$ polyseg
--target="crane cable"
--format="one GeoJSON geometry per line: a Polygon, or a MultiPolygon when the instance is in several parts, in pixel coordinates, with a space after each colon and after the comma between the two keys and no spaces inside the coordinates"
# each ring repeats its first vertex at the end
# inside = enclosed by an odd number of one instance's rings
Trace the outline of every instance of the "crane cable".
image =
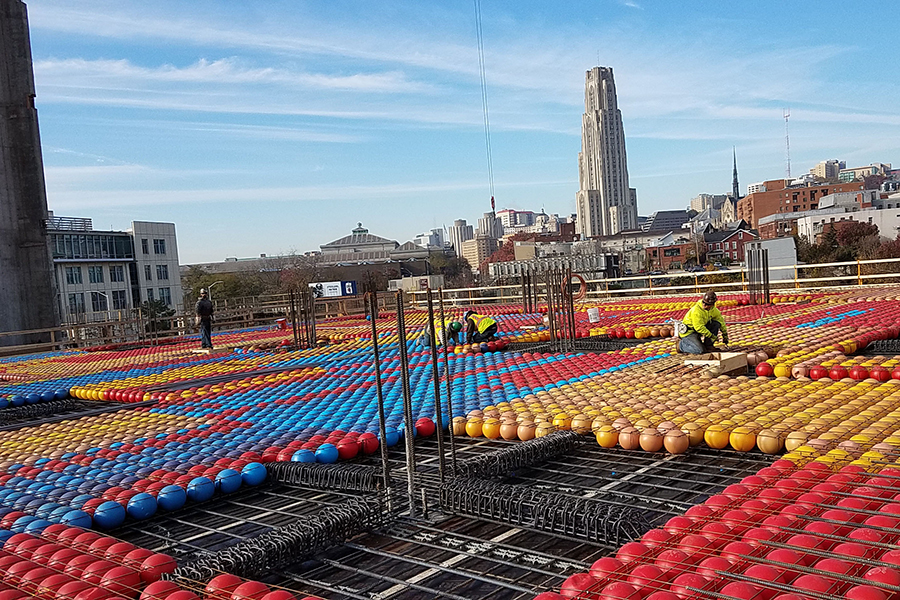
{"type": "Polygon", "coordinates": [[[483,110],[483,117],[485,132],[485,138],[488,173],[492,212],[495,212],[494,193],[494,185],[490,128],[488,106],[488,99],[485,68],[481,8],[481,4],[480,0],[474,0],[477,43],[482,94],[483,110]]]}

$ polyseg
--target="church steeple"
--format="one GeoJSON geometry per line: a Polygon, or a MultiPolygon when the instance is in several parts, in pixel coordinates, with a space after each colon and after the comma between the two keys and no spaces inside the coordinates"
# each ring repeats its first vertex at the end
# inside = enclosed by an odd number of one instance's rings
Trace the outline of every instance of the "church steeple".
{"type": "Polygon", "coordinates": [[[733,196],[736,202],[740,198],[738,178],[738,172],[736,162],[736,151],[733,145],[733,196]]]}

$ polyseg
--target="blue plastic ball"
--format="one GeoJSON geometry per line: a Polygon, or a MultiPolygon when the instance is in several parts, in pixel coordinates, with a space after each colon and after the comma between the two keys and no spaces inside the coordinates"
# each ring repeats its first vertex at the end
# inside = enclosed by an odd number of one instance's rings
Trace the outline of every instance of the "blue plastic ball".
{"type": "Polygon", "coordinates": [[[240,473],[233,469],[224,469],[216,475],[216,488],[223,493],[232,493],[238,490],[242,483],[242,478],[240,473]]]}
{"type": "Polygon", "coordinates": [[[16,533],[20,533],[24,532],[27,526],[36,521],[42,521],[39,518],[31,515],[26,515],[19,518],[15,520],[10,529],[16,533]]]}
{"type": "Polygon", "coordinates": [[[187,490],[187,494],[189,499],[194,502],[201,502],[211,499],[215,492],[215,483],[206,477],[196,477],[189,482],[187,490]]]}
{"type": "Polygon", "coordinates": [[[339,454],[337,448],[332,444],[327,444],[327,443],[319,446],[315,452],[315,457],[317,462],[328,464],[334,463],[338,460],[339,454]]]}
{"type": "Polygon", "coordinates": [[[14,407],[18,407],[23,406],[26,402],[26,398],[21,395],[15,395],[10,398],[10,402],[14,407]]]}
{"type": "Polygon", "coordinates": [[[59,389],[61,390],[56,390],[54,393],[55,399],[60,400],[61,400],[65,399],[69,397],[69,390],[67,389],[59,389]]]}
{"type": "Polygon", "coordinates": [[[70,510],[62,516],[60,520],[61,523],[69,526],[87,529],[91,528],[93,521],[89,514],[80,510],[70,510]]]}
{"type": "Polygon", "coordinates": [[[104,529],[114,528],[123,523],[126,517],[126,509],[119,503],[112,501],[106,501],[98,506],[94,512],[93,519],[97,526],[104,529]]]}
{"type": "Polygon", "coordinates": [[[40,400],[44,402],[48,402],[54,400],[55,398],[55,392],[51,391],[46,391],[41,394],[40,395],[40,400]]]}
{"type": "Polygon", "coordinates": [[[290,461],[295,462],[311,463],[316,462],[316,456],[314,452],[308,449],[298,449],[292,456],[290,461]]]}
{"type": "Polygon", "coordinates": [[[41,397],[40,395],[35,393],[32,393],[25,396],[25,402],[28,404],[35,404],[41,401],[41,397]]]}
{"type": "Polygon", "coordinates": [[[264,465],[254,462],[246,465],[242,468],[241,472],[243,483],[247,485],[254,486],[259,485],[264,482],[267,476],[267,471],[264,465]]]}
{"type": "Polygon", "coordinates": [[[167,511],[171,511],[179,509],[184,506],[187,500],[187,494],[184,488],[173,484],[165,487],[160,490],[157,496],[157,502],[160,508],[167,511]]]}
{"type": "Polygon", "coordinates": [[[29,523],[24,527],[24,532],[37,536],[47,527],[53,524],[51,521],[45,519],[37,518],[29,523]]]}
{"type": "Polygon", "coordinates": [[[157,500],[151,495],[142,491],[129,499],[126,510],[128,515],[136,519],[141,520],[148,518],[157,512],[157,500]]]}
{"type": "Polygon", "coordinates": [[[399,442],[400,438],[400,434],[397,430],[393,429],[387,429],[385,436],[385,441],[388,447],[394,446],[399,442]]]}

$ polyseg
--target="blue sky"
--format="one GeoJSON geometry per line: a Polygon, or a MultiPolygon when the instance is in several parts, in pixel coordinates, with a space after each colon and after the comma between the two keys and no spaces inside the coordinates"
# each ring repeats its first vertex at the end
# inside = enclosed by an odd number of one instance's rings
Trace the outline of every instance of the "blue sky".
{"type": "MultiPolygon", "coordinates": [[[[92,217],[96,228],[125,229],[131,220],[175,221],[182,264],[312,249],[347,233],[360,220],[374,233],[404,242],[424,230],[462,218],[474,221],[490,207],[473,2],[469,1],[177,1],[33,0],[28,3],[49,206],[59,215],[92,217]]],[[[643,0],[481,1],[497,207],[573,213],[585,70],[599,64],[613,67],[625,127],[631,185],[637,188],[640,214],[685,206],[695,194],[731,191],[731,146],[737,147],[741,185],[785,176],[784,107],[790,107],[791,169],[796,176],[829,157],[846,160],[849,166],[900,161],[900,82],[894,72],[898,58],[891,3],[749,2],[651,2],[643,0]]]]}

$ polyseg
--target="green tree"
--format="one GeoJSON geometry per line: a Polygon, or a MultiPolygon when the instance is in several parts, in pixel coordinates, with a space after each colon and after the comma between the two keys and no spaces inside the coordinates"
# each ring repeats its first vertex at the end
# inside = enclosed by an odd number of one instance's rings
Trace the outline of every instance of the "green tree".
{"type": "Polygon", "coordinates": [[[448,257],[442,253],[435,253],[430,255],[429,262],[434,273],[443,275],[444,279],[445,287],[449,289],[467,287],[474,285],[474,277],[470,265],[466,259],[459,257],[448,257]]]}
{"type": "Polygon", "coordinates": [[[145,328],[145,332],[150,333],[171,330],[171,317],[174,316],[176,311],[168,306],[162,300],[149,300],[142,303],[139,308],[142,318],[146,319],[145,328]]]}

